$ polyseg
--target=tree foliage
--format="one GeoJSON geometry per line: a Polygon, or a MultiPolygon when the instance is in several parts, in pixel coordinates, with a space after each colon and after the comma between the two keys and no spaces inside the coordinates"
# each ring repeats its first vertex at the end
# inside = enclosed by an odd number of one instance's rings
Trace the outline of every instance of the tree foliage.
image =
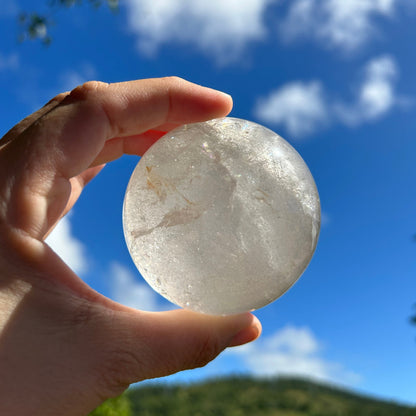
{"type": "Polygon", "coordinates": [[[414,316],[413,314],[410,318],[410,323],[414,325],[416,325],[416,304],[412,305],[414,306],[414,316]]]}
{"type": "Polygon", "coordinates": [[[121,395],[120,397],[114,398],[109,399],[93,411],[87,416],[132,416],[131,408],[129,398],[125,395],[121,395]]]}
{"type": "Polygon", "coordinates": [[[20,41],[31,40],[38,40],[47,46],[52,42],[51,29],[54,25],[56,20],[55,16],[57,11],[63,8],[69,9],[75,6],[80,6],[86,3],[95,8],[106,5],[113,11],[118,11],[119,0],[89,0],[85,1],[81,0],[49,0],[46,4],[47,8],[45,12],[21,12],[18,17],[18,20],[21,31],[19,38],[20,41]]]}

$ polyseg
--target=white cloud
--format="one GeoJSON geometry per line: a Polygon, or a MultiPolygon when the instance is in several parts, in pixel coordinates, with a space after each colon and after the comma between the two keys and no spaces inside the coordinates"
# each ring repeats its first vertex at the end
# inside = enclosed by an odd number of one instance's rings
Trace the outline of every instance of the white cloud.
{"type": "Polygon", "coordinates": [[[135,275],[128,270],[127,268],[116,262],[111,265],[110,272],[110,297],[117,302],[129,307],[142,310],[151,311],[159,311],[167,308],[158,301],[159,296],[151,287],[144,283],[140,283],[135,275]]]}
{"type": "Polygon", "coordinates": [[[284,38],[291,40],[299,38],[313,38],[327,45],[337,48],[341,48],[345,51],[350,52],[360,47],[370,40],[377,32],[375,20],[381,17],[392,17],[399,2],[398,0],[294,0],[290,6],[288,14],[280,29],[284,38]]]}
{"type": "Polygon", "coordinates": [[[46,241],[51,248],[65,261],[72,270],[78,274],[86,273],[88,267],[88,263],[85,246],[74,236],[73,237],[71,224],[67,215],[66,217],[62,218],[47,238],[46,241]]]}
{"type": "Polygon", "coordinates": [[[205,52],[213,53],[221,62],[227,62],[239,56],[249,42],[262,39],[266,33],[264,14],[269,3],[276,2],[276,0],[174,0],[127,0],[126,4],[128,8],[129,25],[133,33],[137,34],[138,47],[143,53],[151,54],[155,52],[160,45],[177,42],[195,47],[205,52]]]}
{"type": "Polygon", "coordinates": [[[268,97],[260,99],[254,111],[257,118],[266,123],[273,125],[283,125],[291,136],[298,137],[310,134],[327,123],[329,112],[321,83],[317,81],[307,83],[303,82],[295,82],[287,84],[278,89],[271,92],[268,97]]]}
{"type": "Polygon", "coordinates": [[[18,68],[19,66],[19,57],[17,53],[12,53],[8,55],[3,55],[5,54],[0,53],[0,71],[10,70],[14,70],[18,68]]]}
{"type": "MultiPolygon", "coordinates": [[[[126,268],[117,262],[113,262],[110,266],[109,279],[110,298],[126,306],[147,311],[158,311],[172,309],[174,306],[166,301],[149,286],[138,281],[137,277],[126,268]]],[[[88,267],[87,248],[73,235],[70,220],[67,215],[59,222],[55,228],[47,238],[46,242],[65,262],[73,270],[78,274],[86,273],[88,267]]]]}
{"type": "Polygon", "coordinates": [[[401,100],[398,96],[395,90],[395,82],[398,76],[398,72],[397,65],[391,56],[382,56],[372,60],[366,65],[364,79],[362,84],[359,89],[357,101],[352,104],[339,103],[335,107],[338,117],[344,122],[349,125],[357,125],[366,121],[376,120],[390,111],[395,105],[399,104],[401,100]]]}
{"type": "Polygon", "coordinates": [[[261,338],[254,343],[228,350],[228,354],[233,354],[239,356],[248,370],[255,376],[264,377],[283,375],[290,376],[296,376],[315,379],[328,382],[347,385],[353,385],[359,383],[361,379],[359,375],[344,368],[341,364],[327,360],[322,357],[323,349],[321,343],[308,327],[297,327],[289,325],[279,330],[269,337],[261,338]]]}
{"type": "Polygon", "coordinates": [[[390,112],[397,107],[404,107],[412,101],[400,95],[396,90],[395,84],[398,78],[398,70],[396,62],[391,56],[383,55],[368,62],[365,67],[363,79],[352,102],[345,102],[332,98],[319,81],[305,82],[298,81],[286,84],[270,93],[266,98],[260,98],[254,110],[254,115],[262,122],[275,126],[283,126],[287,131],[292,139],[298,139],[304,136],[312,134],[331,123],[342,123],[352,127],[368,122],[376,121],[390,112]]]}
{"type": "Polygon", "coordinates": [[[380,20],[392,20],[400,8],[411,8],[413,1],[403,2],[399,0],[294,0],[287,2],[280,0],[128,0],[123,3],[127,9],[128,23],[130,29],[137,37],[137,43],[140,51],[150,55],[155,54],[160,46],[165,45],[180,44],[198,49],[213,56],[222,63],[227,63],[239,57],[249,43],[263,40],[270,35],[271,27],[266,22],[267,13],[274,13],[274,19],[279,21],[278,30],[282,38],[287,41],[301,39],[314,40],[322,46],[346,52],[353,52],[381,34],[379,27],[380,20]]]}

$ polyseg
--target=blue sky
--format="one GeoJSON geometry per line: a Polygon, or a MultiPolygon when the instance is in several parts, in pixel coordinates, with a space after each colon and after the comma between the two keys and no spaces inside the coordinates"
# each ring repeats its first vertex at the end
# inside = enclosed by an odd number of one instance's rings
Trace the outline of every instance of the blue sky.
{"type": "MultiPolygon", "coordinates": [[[[0,11],[0,107],[0,135],[55,94],[90,79],[96,79],[108,82],[173,75],[228,92],[235,99],[232,115],[261,123],[279,133],[295,147],[307,163],[315,179],[321,198],[323,221],[318,248],[308,269],[292,289],[274,303],[256,312],[264,327],[262,338],[250,345],[229,350],[205,368],[172,376],[169,380],[192,380],[232,373],[250,373],[259,376],[295,374],[337,383],[372,395],[416,404],[416,330],[407,323],[416,297],[416,244],[411,240],[416,232],[416,135],[416,50],[414,46],[416,7],[415,0],[209,0],[125,0],[116,15],[105,7],[95,10],[87,4],[67,10],[57,10],[53,15],[56,25],[51,28],[52,43],[48,48],[37,42],[17,43],[19,29],[16,16],[19,11],[48,10],[43,2],[8,0],[0,11]]],[[[150,310],[168,309],[173,307],[153,292],[141,278],[131,260],[124,241],[121,219],[122,202],[129,177],[138,159],[134,157],[123,157],[110,165],[89,185],[69,217],[64,219],[50,237],[49,242],[92,287],[110,297],[127,305],[150,310]]]]}

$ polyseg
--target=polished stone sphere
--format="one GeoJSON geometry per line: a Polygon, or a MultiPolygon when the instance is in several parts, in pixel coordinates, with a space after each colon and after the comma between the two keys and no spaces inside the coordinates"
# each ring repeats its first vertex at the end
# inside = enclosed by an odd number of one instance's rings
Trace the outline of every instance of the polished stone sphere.
{"type": "Polygon", "coordinates": [[[199,312],[218,315],[233,314],[260,308],[275,300],[290,288],[307,267],[315,250],[320,228],[320,205],[318,193],[312,176],[304,161],[291,145],[271,130],[250,121],[228,117],[179,127],[169,132],[154,144],[140,160],[132,175],[126,191],[123,210],[124,233],[129,251],[142,276],[156,291],[177,305],[199,312]]]}

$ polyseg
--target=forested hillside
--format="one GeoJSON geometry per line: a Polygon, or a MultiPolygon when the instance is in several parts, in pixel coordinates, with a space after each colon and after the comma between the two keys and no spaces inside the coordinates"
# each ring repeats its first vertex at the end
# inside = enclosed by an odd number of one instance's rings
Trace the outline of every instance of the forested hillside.
{"type": "MultiPolygon", "coordinates": [[[[249,378],[230,378],[206,382],[198,384],[180,385],[157,384],[143,386],[129,390],[123,398],[129,400],[130,410],[126,411],[126,403],[120,416],[277,416],[416,416],[416,408],[378,400],[335,388],[302,380],[294,379],[257,380],[249,378]]],[[[115,410],[114,413],[103,413],[103,415],[119,416],[115,410]]],[[[101,415],[97,410],[94,416],[101,415]]]]}

